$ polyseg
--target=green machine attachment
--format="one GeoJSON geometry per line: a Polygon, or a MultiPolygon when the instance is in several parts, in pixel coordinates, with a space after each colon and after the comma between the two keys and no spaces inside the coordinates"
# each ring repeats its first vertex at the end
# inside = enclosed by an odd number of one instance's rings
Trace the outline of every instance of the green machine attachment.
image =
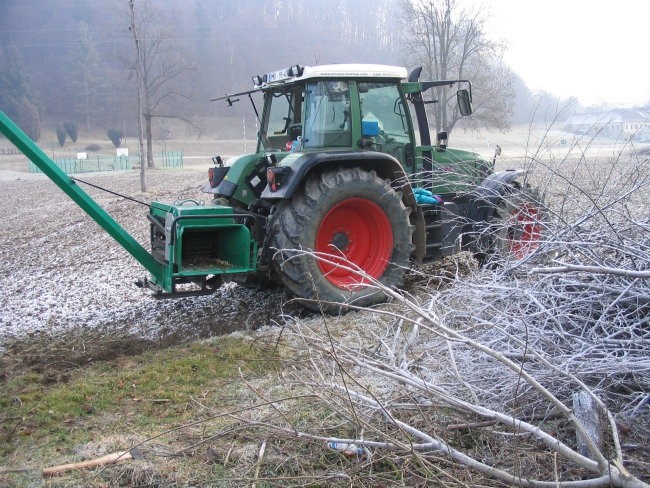
{"type": "Polygon", "coordinates": [[[155,291],[157,296],[175,296],[211,292],[219,286],[227,275],[250,273],[256,270],[257,243],[250,234],[257,224],[254,216],[243,212],[235,213],[231,207],[208,204],[204,205],[192,200],[174,203],[152,202],[147,217],[150,223],[151,253],[143,247],[77,184],[75,180],[64,172],[5,114],[0,110],[0,131],[50,179],[138,261],[150,273],[150,277],[137,282],[138,286],[147,287],[155,291]],[[178,286],[183,284],[192,284],[188,287],[178,286]]]}
{"type": "Polygon", "coordinates": [[[252,239],[248,224],[252,227],[256,224],[252,215],[244,213],[234,214],[231,207],[210,204],[201,205],[191,199],[174,205],[158,202],[153,202],[147,217],[151,223],[151,237],[152,255],[157,262],[164,263],[162,281],[154,282],[138,282],[139,286],[146,285],[155,290],[178,294],[177,285],[190,282],[200,284],[203,290],[213,288],[221,284],[225,275],[254,272],[256,267],[257,243],[252,239]]]}

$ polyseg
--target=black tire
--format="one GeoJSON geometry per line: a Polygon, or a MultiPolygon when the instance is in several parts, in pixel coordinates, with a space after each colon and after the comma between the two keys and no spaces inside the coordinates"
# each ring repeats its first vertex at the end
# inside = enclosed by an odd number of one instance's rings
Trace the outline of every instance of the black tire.
{"type": "Polygon", "coordinates": [[[316,311],[324,310],[331,313],[341,309],[340,304],[352,304],[358,306],[368,306],[384,301],[387,297],[366,281],[360,283],[359,275],[347,268],[319,260],[305,251],[343,255],[385,286],[398,287],[402,285],[413,249],[413,228],[409,220],[410,209],[403,204],[400,193],[392,188],[389,181],[379,178],[375,172],[356,168],[337,168],[309,177],[301,189],[296,192],[291,200],[280,202],[271,220],[271,245],[274,250],[273,267],[280,280],[306,308],[316,311]]]}

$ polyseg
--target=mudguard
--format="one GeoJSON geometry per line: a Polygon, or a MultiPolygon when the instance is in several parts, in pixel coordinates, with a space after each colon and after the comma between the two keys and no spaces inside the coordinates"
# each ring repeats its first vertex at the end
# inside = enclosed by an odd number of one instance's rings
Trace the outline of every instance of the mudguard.
{"type": "Polygon", "coordinates": [[[518,169],[514,170],[507,170],[494,173],[487,177],[474,192],[473,198],[474,204],[469,208],[468,217],[471,222],[485,222],[491,217],[502,196],[508,191],[512,182],[527,171],[523,169],[518,169]]]}
{"type": "Polygon", "coordinates": [[[408,191],[414,203],[414,199],[404,171],[399,161],[388,154],[377,152],[328,151],[315,153],[293,153],[284,158],[282,162],[282,167],[289,167],[291,171],[286,176],[281,187],[273,193],[268,184],[262,193],[260,198],[272,200],[290,199],[309,173],[319,167],[325,165],[330,167],[340,165],[353,166],[359,166],[365,169],[374,169],[380,177],[399,182],[399,187],[405,186],[409,189],[399,188],[404,192],[405,198],[408,191]]]}

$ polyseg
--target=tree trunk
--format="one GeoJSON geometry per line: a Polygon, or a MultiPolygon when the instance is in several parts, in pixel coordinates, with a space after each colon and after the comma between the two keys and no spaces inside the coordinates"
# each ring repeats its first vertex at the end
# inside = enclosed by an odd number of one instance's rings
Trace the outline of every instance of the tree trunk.
{"type": "Polygon", "coordinates": [[[131,15],[131,29],[134,40],[136,52],[136,64],[137,86],[137,117],[138,137],[140,157],[140,184],[142,192],[146,192],[146,185],[143,142],[142,125],[142,82],[141,59],[140,41],[136,29],[134,7],[134,1],[130,0],[129,4],[131,15]]]}
{"type": "Polygon", "coordinates": [[[152,143],[153,145],[152,130],[152,119],[151,115],[147,113],[145,116],[146,143],[147,149],[147,166],[150,168],[154,168],[155,166],[153,155],[153,150],[152,143]]]}

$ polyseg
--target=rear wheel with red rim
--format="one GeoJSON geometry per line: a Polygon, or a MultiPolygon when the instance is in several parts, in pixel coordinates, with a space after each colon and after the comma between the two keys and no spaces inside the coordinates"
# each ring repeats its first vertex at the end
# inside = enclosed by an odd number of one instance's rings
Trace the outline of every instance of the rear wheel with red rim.
{"type": "Polygon", "coordinates": [[[378,290],[374,282],[390,287],[401,286],[414,247],[412,241],[413,228],[409,220],[410,211],[402,202],[400,194],[391,187],[390,182],[377,176],[375,172],[356,168],[340,168],[309,177],[302,188],[296,192],[291,200],[279,203],[271,220],[272,247],[280,251],[274,255],[274,268],[283,284],[309,309],[335,311],[341,309],[339,304],[350,303],[360,306],[368,306],[385,300],[385,294],[378,290]]]}
{"type": "Polygon", "coordinates": [[[371,200],[363,198],[351,198],[334,205],[324,217],[317,230],[315,252],[332,256],[326,261],[319,261],[319,268],[330,283],[341,288],[361,283],[367,283],[368,279],[358,275],[356,267],[375,280],[382,276],[389,264],[393,247],[393,235],[391,222],[381,207],[371,200]]]}
{"type": "Polygon", "coordinates": [[[522,259],[532,254],[539,248],[542,238],[544,223],[544,207],[534,193],[526,189],[519,189],[505,196],[495,211],[495,216],[491,225],[493,229],[493,255],[498,258],[522,259]]]}

